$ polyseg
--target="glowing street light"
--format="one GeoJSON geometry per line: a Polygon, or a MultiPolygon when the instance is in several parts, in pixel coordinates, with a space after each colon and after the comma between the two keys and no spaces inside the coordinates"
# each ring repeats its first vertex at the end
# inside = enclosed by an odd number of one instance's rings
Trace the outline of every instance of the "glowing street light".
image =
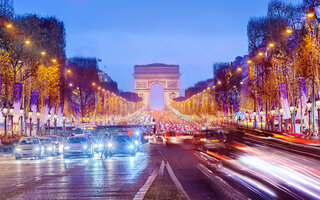
{"type": "Polygon", "coordinates": [[[67,73],[71,73],[71,70],[69,69],[67,69],[67,73]]]}
{"type": "Polygon", "coordinates": [[[219,86],[222,82],[220,81],[218,81],[219,86]]]}
{"type": "Polygon", "coordinates": [[[286,31],[287,34],[291,34],[293,32],[291,28],[287,28],[286,31]]]}
{"type": "Polygon", "coordinates": [[[55,63],[57,60],[55,59],[50,60],[55,63]]]}
{"type": "Polygon", "coordinates": [[[263,53],[261,52],[258,53],[259,56],[263,56],[263,53]]]}
{"type": "Polygon", "coordinates": [[[44,52],[43,50],[41,53],[42,56],[45,56],[46,54],[45,50],[44,52]]]}
{"type": "Polygon", "coordinates": [[[95,86],[97,84],[94,82],[92,82],[92,86],[95,86]]]}
{"type": "Polygon", "coordinates": [[[30,45],[31,43],[31,41],[30,40],[26,40],[25,43],[26,45],[30,45]]]}
{"type": "Polygon", "coordinates": [[[238,66],[237,71],[241,72],[242,68],[240,66],[239,68],[238,66]]]}
{"type": "Polygon", "coordinates": [[[247,63],[250,64],[253,62],[250,60],[248,60],[247,63]]]}
{"type": "Polygon", "coordinates": [[[275,46],[274,43],[269,43],[269,47],[271,48],[275,46]]]}
{"type": "Polygon", "coordinates": [[[71,83],[69,83],[69,86],[72,87],[74,85],[71,83]]]}
{"type": "Polygon", "coordinates": [[[10,23],[5,26],[8,28],[12,28],[13,27],[12,24],[10,24],[10,23]]]}
{"type": "Polygon", "coordinates": [[[309,18],[313,18],[314,17],[314,13],[310,12],[311,13],[307,13],[307,17],[309,18]]]}

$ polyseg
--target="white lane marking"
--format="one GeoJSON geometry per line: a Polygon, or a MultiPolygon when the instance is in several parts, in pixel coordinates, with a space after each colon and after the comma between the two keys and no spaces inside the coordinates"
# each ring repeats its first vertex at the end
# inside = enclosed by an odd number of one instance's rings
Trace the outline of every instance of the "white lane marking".
{"type": "Polygon", "coordinates": [[[170,176],[175,185],[179,191],[185,195],[187,199],[190,199],[186,192],[183,188],[181,184],[175,175],[169,163],[167,162],[166,166],[170,176]]]}
{"type": "Polygon", "coordinates": [[[154,181],[158,174],[158,168],[154,170],[151,176],[149,176],[148,180],[146,182],[140,189],[135,196],[133,200],[143,200],[144,197],[147,192],[154,181]]]}
{"type": "Polygon", "coordinates": [[[19,184],[15,186],[20,187],[24,185],[25,184],[19,184]]]}
{"type": "Polygon", "coordinates": [[[159,176],[161,176],[162,178],[164,171],[165,167],[165,163],[162,159],[161,165],[159,171],[159,176]]]}

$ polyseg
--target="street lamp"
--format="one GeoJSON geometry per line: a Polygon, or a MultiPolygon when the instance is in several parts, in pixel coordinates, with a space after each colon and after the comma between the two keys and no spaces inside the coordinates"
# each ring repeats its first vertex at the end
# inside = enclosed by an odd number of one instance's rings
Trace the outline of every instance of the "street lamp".
{"type": "Polygon", "coordinates": [[[292,129],[291,127],[292,130],[290,131],[294,131],[294,126],[295,126],[294,122],[293,118],[294,120],[295,108],[292,103],[289,108],[290,109],[291,117],[291,123],[292,129]]]}
{"type": "Polygon", "coordinates": [[[33,113],[31,109],[28,114],[29,116],[30,130],[30,136],[32,136],[32,117],[33,113]]]}
{"type": "Polygon", "coordinates": [[[281,108],[279,109],[280,115],[280,132],[282,132],[282,123],[283,113],[283,109],[281,108]]]}
{"type": "Polygon", "coordinates": [[[37,135],[39,136],[40,135],[41,137],[40,128],[40,114],[39,109],[36,114],[37,116],[37,135]]]}
{"type": "Polygon", "coordinates": [[[320,98],[318,97],[316,101],[317,110],[318,116],[318,133],[319,135],[320,125],[320,98]]]}
{"type": "Polygon", "coordinates": [[[14,133],[13,126],[13,122],[14,108],[12,107],[10,107],[9,111],[9,115],[11,119],[11,134],[13,137],[14,133]]]}
{"type": "Polygon", "coordinates": [[[263,128],[263,124],[262,126],[263,120],[263,115],[264,113],[262,107],[260,111],[261,125],[261,131],[263,128]]]}
{"type": "Polygon", "coordinates": [[[48,123],[48,133],[50,136],[50,124],[51,118],[51,114],[48,114],[47,125],[48,123]]]}
{"type": "Polygon", "coordinates": [[[272,119],[272,131],[274,131],[274,123],[275,119],[274,121],[275,118],[275,114],[276,112],[274,107],[272,107],[270,113],[271,111],[272,119]]]}
{"type": "Polygon", "coordinates": [[[257,115],[256,110],[254,110],[252,114],[254,118],[254,124],[253,128],[256,128],[256,113],[257,115]]]}
{"type": "Polygon", "coordinates": [[[8,110],[5,106],[2,111],[3,112],[4,120],[4,126],[5,136],[7,136],[7,118],[8,110]]]}
{"type": "Polygon", "coordinates": [[[82,123],[85,123],[86,118],[84,116],[82,119],[82,123]]]}
{"type": "Polygon", "coordinates": [[[89,117],[86,118],[87,122],[88,124],[89,122],[89,117]]]}
{"type": "Polygon", "coordinates": [[[311,133],[311,113],[312,103],[310,99],[310,97],[307,103],[307,106],[309,118],[309,137],[311,133]]]}
{"type": "Polygon", "coordinates": [[[20,112],[20,117],[21,127],[20,130],[21,128],[20,133],[22,137],[23,135],[23,117],[24,111],[21,107],[20,112]]]}
{"type": "Polygon", "coordinates": [[[57,116],[55,113],[54,118],[54,134],[57,135],[57,116]]]}

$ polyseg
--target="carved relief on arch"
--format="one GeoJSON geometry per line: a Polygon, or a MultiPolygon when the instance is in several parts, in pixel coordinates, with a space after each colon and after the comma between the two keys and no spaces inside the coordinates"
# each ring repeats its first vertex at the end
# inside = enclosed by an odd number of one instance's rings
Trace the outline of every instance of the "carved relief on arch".
{"type": "Polygon", "coordinates": [[[165,81],[154,80],[150,80],[149,82],[148,80],[148,88],[149,88],[154,84],[159,84],[163,86],[165,89],[166,87],[165,81]]]}
{"type": "Polygon", "coordinates": [[[136,89],[147,89],[147,82],[143,82],[139,81],[140,82],[136,82],[136,89]]]}
{"type": "Polygon", "coordinates": [[[178,81],[167,81],[167,87],[170,88],[178,88],[178,81]]]}

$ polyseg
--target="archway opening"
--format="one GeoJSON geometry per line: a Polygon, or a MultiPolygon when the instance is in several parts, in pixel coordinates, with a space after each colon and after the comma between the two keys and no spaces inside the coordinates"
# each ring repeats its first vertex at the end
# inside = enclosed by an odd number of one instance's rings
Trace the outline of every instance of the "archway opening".
{"type": "Polygon", "coordinates": [[[150,109],[153,110],[164,110],[165,105],[164,104],[164,87],[160,84],[153,84],[150,88],[150,109]]]}

